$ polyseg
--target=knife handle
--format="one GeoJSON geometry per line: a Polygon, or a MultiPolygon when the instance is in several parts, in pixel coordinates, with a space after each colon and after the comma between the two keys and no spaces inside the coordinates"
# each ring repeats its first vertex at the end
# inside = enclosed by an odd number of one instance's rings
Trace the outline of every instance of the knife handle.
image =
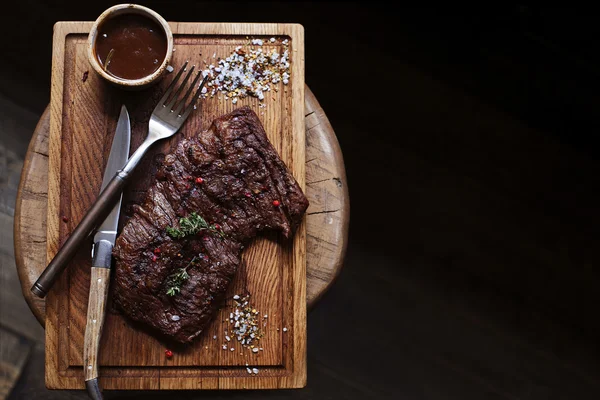
{"type": "Polygon", "coordinates": [[[108,215],[114,206],[123,190],[130,174],[120,171],[113,178],[104,189],[80,222],[70,235],[64,244],[56,254],[48,266],[44,270],[31,289],[34,294],[40,298],[44,298],[57,278],[67,265],[85,240],[108,215]]]}
{"type": "Polygon", "coordinates": [[[100,393],[98,382],[98,363],[100,344],[105,317],[107,299],[110,280],[110,268],[112,260],[112,243],[106,240],[102,240],[94,244],[94,254],[91,271],[91,276],[84,343],[83,359],[84,361],[84,375],[87,388],[93,398],[97,398],[100,393]]]}

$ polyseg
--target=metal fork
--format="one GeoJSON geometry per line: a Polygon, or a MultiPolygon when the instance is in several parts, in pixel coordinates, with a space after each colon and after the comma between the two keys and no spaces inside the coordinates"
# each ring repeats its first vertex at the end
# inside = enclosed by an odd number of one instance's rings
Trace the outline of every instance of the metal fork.
{"type": "Polygon", "coordinates": [[[197,90],[192,101],[189,105],[185,106],[189,96],[202,75],[201,71],[198,72],[193,82],[181,100],[176,102],[181,93],[193,72],[195,66],[192,66],[180,86],[176,88],[176,84],[183,72],[187,69],[187,61],[177,74],[152,113],[149,123],[149,132],[145,140],[133,154],[121,172],[124,180],[133,171],[148,149],[158,140],[170,137],[178,131],[193,109],[196,101],[206,81],[207,77],[204,78],[197,90]],[[174,95],[170,96],[174,90],[174,95]]]}
{"type": "Polygon", "coordinates": [[[190,95],[194,90],[203,72],[199,71],[182,98],[178,101],[180,95],[193,73],[195,66],[191,67],[180,85],[176,85],[182,75],[187,69],[187,60],[178,72],[155,108],[150,118],[148,135],[144,141],[129,159],[126,165],[118,172],[101,193],[50,263],[45,269],[31,289],[34,294],[41,298],[45,297],[53,283],[75,254],[82,243],[97,227],[106,217],[116,202],[133,172],[147,151],[156,141],[170,137],[178,131],[192,111],[206,81],[206,76],[195,92],[190,102],[188,103],[190,95]]]}

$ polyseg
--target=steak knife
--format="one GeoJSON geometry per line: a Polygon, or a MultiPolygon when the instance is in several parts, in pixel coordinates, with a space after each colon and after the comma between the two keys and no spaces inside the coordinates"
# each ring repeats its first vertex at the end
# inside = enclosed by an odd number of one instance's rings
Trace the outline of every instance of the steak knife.
{"type": "MultiPolygon", "coordinates": [[[[116,237],[122,197],[122,193],[117,203],[97,230],[94,236],[94,244],[92,250],[92,260],[91,277],[85,334],[84,339],[84,352],[83,356],[85,381],[89,396],[93,399],[103,399],[98,383],[98,360],[100,343],[106,308],[112,260],[112,252],[116,237]]],[[[105,188],[113,177],[127,163],[130,147],[130,141],[131,129],[129,115],[125,106],[123,104],[120,114],[106,167],[104,172],[101,191],[105,188]]]]}

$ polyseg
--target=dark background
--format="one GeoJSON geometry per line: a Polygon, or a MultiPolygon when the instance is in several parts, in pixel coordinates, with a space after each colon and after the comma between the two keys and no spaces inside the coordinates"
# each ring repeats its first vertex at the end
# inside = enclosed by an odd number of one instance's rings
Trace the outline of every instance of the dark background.
{"type": "MultiPolygon", "coordinates": [[[[600,399],[598,293],[600,234],[599,66],[597,11],[583,9],[547,8],[518,4],[441,8],[393,8],[377,2],[358,3],[141,1],[171,21],[298,22],[306,28],[306,82],[321,103],[335,130],[345,158],[351,202],[350,237],[345,267],[337,282],[309,315],[308,387],[297,391],[154,394],[150,398],[175,397],[180,398],[431,399],[600,399]]],[[[58,20],[92,20],[115,2],[82,2],[23,0],[11,4],[16,11],[5,13],[0,26],[0,91],[2,126],[3,231],[11,229],[11,211],[20,164],[35,123],[49,102],[52,26],[58,20]]],[[[21,329],[0,314],[0,325],[21,333],[33,349],[10,399],[84,398],[83,393],[46,391],[43,384],[43,335],[33,323],[21,329]]],[[[6,268],[13,245],[2,243],[6,268]]],[[[135,398],[137,394],[112,392],[108,398],[135,398]]],[[[3,272],[3,288],[10,281],[3,272]]]]}

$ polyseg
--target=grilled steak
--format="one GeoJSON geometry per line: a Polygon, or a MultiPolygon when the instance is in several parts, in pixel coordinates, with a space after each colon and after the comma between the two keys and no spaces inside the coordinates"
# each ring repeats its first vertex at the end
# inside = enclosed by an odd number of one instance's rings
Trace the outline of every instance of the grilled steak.
{"type": "Polygon", "coordinates": [[[256,114],[245,106],[217,119],[208,130],[195,137],[181,141],[174,152],[166,156],[142,204],[134,206],[133,214],[124,227],[113,250],[116,263],[113,298],[116,305],[128,317],[147,326],[160,335],[184,343],[192,341],[208,324],[240,264],[240,254],[245,244],[262,231],[269,229],[280,231],[286,238],[291,236],[308,206],[308,202],[297,183],[272,146],[256,114]]]}

